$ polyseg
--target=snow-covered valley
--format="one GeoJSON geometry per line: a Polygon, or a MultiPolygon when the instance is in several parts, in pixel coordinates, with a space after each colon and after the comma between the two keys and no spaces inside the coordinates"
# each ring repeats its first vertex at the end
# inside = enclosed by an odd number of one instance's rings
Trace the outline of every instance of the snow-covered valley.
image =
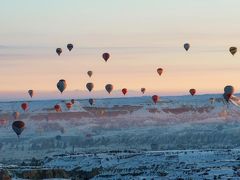
{"type": "Polygon", "coordinates": [[[71,110],[67,110],[64,100],[34,101],[28,102],[30,108],[26,113],[19,109],[21,102],[0,102],[1,118],[8,119],[8,124],[0,128],[0,161],[3,169],[8,169],[16,175],[17,170],[26,169],[26,163],[37,158],[41,163],[39,167],[31,166],[31,170],[35,168],[46,169],[61,169],[67,172],[79,169],[86,171],[93,171],[90,169],[101,169],[94,177],[98,179],[109,177],[109,179],[125,178],[124,173],[128,174],[127,178],[162,177],[169,179],[189,177],[198,178],[204,177],[210,179],[216,176],[231,177],[238,176],[238,161],[240,142],[240,108],[233,105],[225,105],[220,101],[221,95],[201,95],[195,96],[162,97],[157,105],[152,104],[151,97],[118,98],[108,99],[97,99],[95,105],[90,106],[87,100],[76,100],[71,110]],[[19,140],[13,131],[11,125],[13,121],[12,112],[21,111],[19,119],[25,122],[26,126],[19,140]],[[63,112],[57,113],[53,108],[56,103],[61,105],[63,112]],[[216,98],[215,102],[210,102],[209,98],[216,98]]]}

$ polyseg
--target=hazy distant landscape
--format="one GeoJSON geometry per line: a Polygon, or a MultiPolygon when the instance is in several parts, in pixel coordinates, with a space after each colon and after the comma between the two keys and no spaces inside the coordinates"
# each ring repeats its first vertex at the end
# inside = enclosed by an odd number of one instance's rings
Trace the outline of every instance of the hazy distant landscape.
{"type": "MultiPolygon", "coordinates": [[[[240,126],[239,119],[240,109],[233,105],[226,106],[221,102],[210,103],[209,98],[218,98],[222,95],[201,95],[199,96],[181,96],[163,97],[156,106],[153,104],[151,98],[147,96],[143,97],[97,99],[95,106],[90,106],[87,100],[76,100],[71,110],[64,109],[65,102],[56,100],[44,101],[30,101],[31,109],[21,114],[20,118],[26,123],[26,127],[19,140],[11,128],[11,120],[8,125],[1,127],[0,147],[2,156],[0,162],[5,169],[9,169],[10,172],[14,172],[15,176],[23,177],[27,165],[34,169],[34,163],[38,162],[38,168],[51,167],[50,169],[61,169],[67,172],[64,177],[72,177],[70,171],[78,167],[82,169],[88,167],[81,164],[82,158],[91,158],[92,156],[105,162],[104,158],[119,158],[123,160],[129,156],[136,162],[141,158],[145,159],[142,165],[146,166],[147,162],[153,165],[155,161],[152,161],[150,157],[168,158],[168,156],[172,156],[168,163],[177,161],[185,166],[192,166],[190,162],[185,162],[184,157],[182,163],[178,160],[186,150],[186,159],[192,156],[190,151],[192,150],[198,164],[197,156],[206,156],[205,162],[208,156],[213,156],[212,153],[225,153],[226,156],[218,155],[213,157],[217,162],[219,159],[228,161],[229,156],[234,156],[235,162],[228,164],[230,169],[237,168],[240,155],[238,149],[240,146],[240,126]],[[58,102],[63,108],[63,113],[57,113],[52,107],[58,102]],[[63,156],[68,163],[62,164],[60,159],[63,156]],[[107,154],[114,152],[118,154],[113,156],[107,154]],[[76,156],[80,161],[71,159],[76,156]],[[19,166],[16,172],[14,166],[19,166]],[[171,153],[166,157],[167,151],[171,153]],[[21,169],[21,174],[16,173],[21,169]],[[149,156],[148,152],[154,152],[149,156]],[[230,154],[234,151],[234,155],[230,154]],[[33,162],[33,158],[37,160],[33,162]],[[105,154],[102,158],[102,153],[105,154]]],[[[21,102],[6,102],[0,104],[0,109],[3,117],[11,119],[12,114],[11,112],[21,104],[21,102]]],[[[95,175],[91,174],[93,169],[89,168],[91,176],[100,178],[109,173],[115,176],[113,172],[110,173],[110,169],[99,170],[95,175]]],[[[166,173],[164,176],[173,178],[178,176],[165,167],[162,167],[159,173],[166,173]]],[[[152,177],[157,176],[156,171],[152,174],[146,167],[143,174],[147,177],[152,177]]],[[[128,173],[122,177],[132,177],[131,170],[127,170],[128,173]]],[[[228,172],[221,177],[231,177],[228,172]]],[[[100,165],[94,165],[91,163],[92,168],[96,168],[100,165]]],[[[178,177],[184,177],[182,170],[178,177]]],[[[128,166],[137,169],[140,167],[128,166]]],[[[161,160],[156,164],[165,162],[161,160]]],[[[111,162],[108,166],[114,166],[111,162]]],[[[141,173],[135,176],[139,178],[141,173]]],[[[176,170],[177,166],[171,167],[176,170]]],[[[211,177],[217,174],[213,173],[211,177]]],[[[121,163],[118,165],[120,169],[121,163]]],[[[188,171],[192,171],[191,167],[188,171]]]]}

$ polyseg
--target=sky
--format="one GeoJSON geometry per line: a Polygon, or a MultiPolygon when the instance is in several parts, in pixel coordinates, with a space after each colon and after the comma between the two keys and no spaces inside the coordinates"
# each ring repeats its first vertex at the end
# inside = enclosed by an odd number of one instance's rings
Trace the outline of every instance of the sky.
{"type": "Polygon", "coordinates": [[[238,21],[240,17],[240,0],[234,0],[113,0],[26,0],[22,1],[16,0],[1,0],[0,11],[0,98],[12,96],[27,96],[27,89],[33,89],[37,92],[51,92],[51,95],[55,93],[61,97],[57,90],[56,85],[59,79],[64,79],[68,82],[66,91],[71,94],[75,92],[74,96],[90,96],[95,94],[88,94],[85,86],[87,82],[93,82],[95,93],[99,96],[108,96],[104,90],[105,84],[112,83],[117,96],[121,94],[119,90],[123,88],[128,88],[131,96],[140,95],[140,87],[146,87],[148,95],[155,93],[161,95],[177,95],[188,94],[189,88],[195,88],[198,94],[213,93],[222,93],[225,85],[232,84],[239,93],[240,85],[239,77],[240,57],[238,53],[233,57],[228,50],[230,46],[240,47],[240,25],[238,21]],[[109,52],[112,56],[106,64],[101,57],[103,52],[109,52]],[[184,50],[182,45],[187,42],[192,45],[188,53],[184,50]],[[69,53],[66,48],[67,43],[74,43],[74,49],[69,53]],[[54,51],[59,47],[64,50],[59,58],[54,51]],[[160,78],[155,70],[160,67],[165,70],[160,78]],[[87,74],[88,69],[93,71],[93,75],[90,79],[87,74]]]}

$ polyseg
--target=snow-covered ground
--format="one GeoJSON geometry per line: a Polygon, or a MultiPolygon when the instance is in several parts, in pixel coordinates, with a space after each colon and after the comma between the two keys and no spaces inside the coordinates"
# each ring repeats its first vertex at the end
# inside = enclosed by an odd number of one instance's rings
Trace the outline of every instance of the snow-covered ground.
{"type": "Polygon", "coordinates": [[[209,179],[220,178],[224,179],[236,177],[240,178],[240,150],[188,150],[186,151],[153,151],[138,153],[106,153],[91,155],[92,154],[73,155],[58,157],[44,164],[43,168],[58,168],[70,171],[74,169],[79,168],[84,171],[90,171],[96,168],[101,169],[100,174],[93,179],[105,179],[106,177],[111,179],[123,178],[127,179],[134,178],[148,178],[146,179],[161,177],[165,179],[189,178],[196,179],[209,179]]]}
{"type": "MultiPolygon", "coordinates": [[[[221,95],[199,95],[197,96],[187,96],[161,97],[160,102],[153,104],[151,97],[144,96],[140,97],[97,99],[94,105],[90,106],[87,100],[76,100],[71,110],[67,110],[64,103],[68,100],[29,101],[29,111],[23,112],[20,107],[22,102],[1,102],[0,105],[1,118],[5,118],[9,121],[7,125],[0,127],[0,152],[1,150],[0,163],[5,164],[21,163],[25,159],[51,157],[58,154],[80,153],[99,153],[120,150],[132,150],[140,152],[151,151],[201,149],[231,149],[240,147],[240,108],[233,105],[225,105],[220,101],[221,95]],[[13,120],[12,113],[18,110],[21,114],[19,120],[25,121],[26,127],[19,140],[11,127],[13,120]],[[60,104],[62,108],[63,112],[57,113],[53,108],[55,104],[60,104]],[[214,103],[209,102],[209,98],[217,98],[214,103]]],[[[213,170],[215,173],[219,170],[213,170]]]]}
{"type": "Polygon", "coordinates": [[[12,176],[16,178],[17,176],[21,178],[35,178],[36,176],[44,178],[54,178],[85,179],[112,179],[188,179],[240,179],[240,149],[222,149],[220,150],[189,150],[159,151],[137,152],[113,152],[89,154],[84,153],[80,154],[68,154],[56,156],[49,158],[45,158],[40,166],[21,166],[17,167],[7,166],[5,168],[12,172],[12,176]]]}

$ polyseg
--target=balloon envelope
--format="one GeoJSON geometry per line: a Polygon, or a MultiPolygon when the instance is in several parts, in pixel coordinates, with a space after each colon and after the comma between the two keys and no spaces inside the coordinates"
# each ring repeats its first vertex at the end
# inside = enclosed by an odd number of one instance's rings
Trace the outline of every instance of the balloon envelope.
{"type": "Polygon", "coordinates": [[[108,53],[103,53],[103,55],[102,56],[105,61],[106,63],[107,61],[110,57],[110,54],[108,53]]]}
{"type": "Polygon", "coordinates": [[[158,68],[157,71],[157,72],[159,75],[160,77],[163,71],[163,69],[162,68],[158,68]]]}
{"type": "Polygon", "coordinates": [[[25,123],[22,121],[14,121],[12,124],[12,128],[17,135],[19,137],[22,132],[23,131],[25,127],[25,123]]]}
{"type": "Polygon", "coordinates": [[[67,44],[67,47],[70,52],[73,48],[73,44],[67,44]]]}
{"type": "Polygon", "coordinates": [[[87,73],[89,77],[91,77],[93,73],[92,71],[88,71],[87,73]]]}
{"type": "Polygon", "coordinates": [[[92,105],[94,104],[95,100],[91,98],[89,100],[89,104],[92,105]]]}
{"type": "Polygon", "coordinates": [[[189,43],[185,43],[184,46],[184,48],[187,52],[189,50],[190,46],[190,44],[189,43]]]}
{"type": "Polygon", "coordinates": [[[190,89],[189,92],[192,96],[194,96],[196,92],[196,90],[194,89],[190,89]]]}
{"type": "Polygon", "coordinates": [[[66,103],[66,106],[68,110],[70,110],[72,106],[72,103],[66,103]]]}
{"type": "Polygon", "coordinates": [[[155,95],[154,96],[153,94],[152,99],[155,104],[159,101],[159,96],[155,95]]]}
{"type": "Polygon", "coordinates": [[[93,89],[94,87],[94,84],[92,83],[88,83],[87,82],[86,87],[90,93],[93,89]]]}
{"type": "Polygon", "coordinates": [[[12,114],[15,120],[19,118],[20,114],[19,112],[15,112],[12,114]]]}
{"type": "Polygon", "coordinates": [[[21,106],[24,111],[26,111],[28,108],[28,104],[26,103],[22,103],[21,106]]]}
{"type": "Polygon", "coordinates": [[[223,96],[226,101],[228,102],[231,97],[234,93],[234,87],[230,85],[228,85],[224,87],[224,92],[223,96]]]}
{"type": "Polygon", "coordinates": [[[0,126],[5,126],[7,124],[7,120],[5,119],[0,119],[0,126]]]}
{"type": "Polygon", "coordinates": [[[125,96],[128,91],[126,88],[125,88],[124,89],[123,87],[122,92],[125,96]]]}
{"type": "Polygon", "coordinates": [[[32,98],[34,94],[34,91],[32,90],[28,90],[28,93],[30,96],[32,98]]]}
{"type": "Polygon", "coordinates": [[[62,139],[63,138],[59,135],[57,135],[56,138],[57,141],[61,141],[62,139]]]}
{"type": "Polygon", "coordinates": [[[215,98],[209,98],[209,102],[212,104],[215,102],[215,98]]]}
{"type": "Polygon", "coordinates": [[[234,56],[235,55],[237,51],[237,47],[230,47],[229,49],[230,53],[234,56]]]}
{"type": "Polygon", "coordinates": [[[57,48],[56,51],[56,53],[60,56],[62,52],[62,49],[61,48],[57,48]]]}
{"type": "Polygon", "coordinates": [[[231,94],[231,96],[234,92],[234,87],[230,85],[228,85],[224,87],[224,93],[229,94],[231,94]]]}
{"type": "Polygon", "coordinates": [[[141,92],[144,94],[146,90],[145,88],[141,88],[141,92]]]}
{"type": "Polygon", "coordinates": [[[54,106],[54,108],[56,111],[57,112],[61,112],[61,109],[60,104],[59,106],[58,104],[54,106]]]}
{"type": "Polygon", "coordinates": [[[105,87],[106,91],[110,94],[111,93],[113,89],[113,85],[111,84],[107,84],[105,87]]]}
{"type": "Polygon", "coordinates": [[[59,82],[57,83],[57,87],[58,89],[61,93],[66,89],[67,85],[65,80],[63,79],[59,80],[59,82]]]}

